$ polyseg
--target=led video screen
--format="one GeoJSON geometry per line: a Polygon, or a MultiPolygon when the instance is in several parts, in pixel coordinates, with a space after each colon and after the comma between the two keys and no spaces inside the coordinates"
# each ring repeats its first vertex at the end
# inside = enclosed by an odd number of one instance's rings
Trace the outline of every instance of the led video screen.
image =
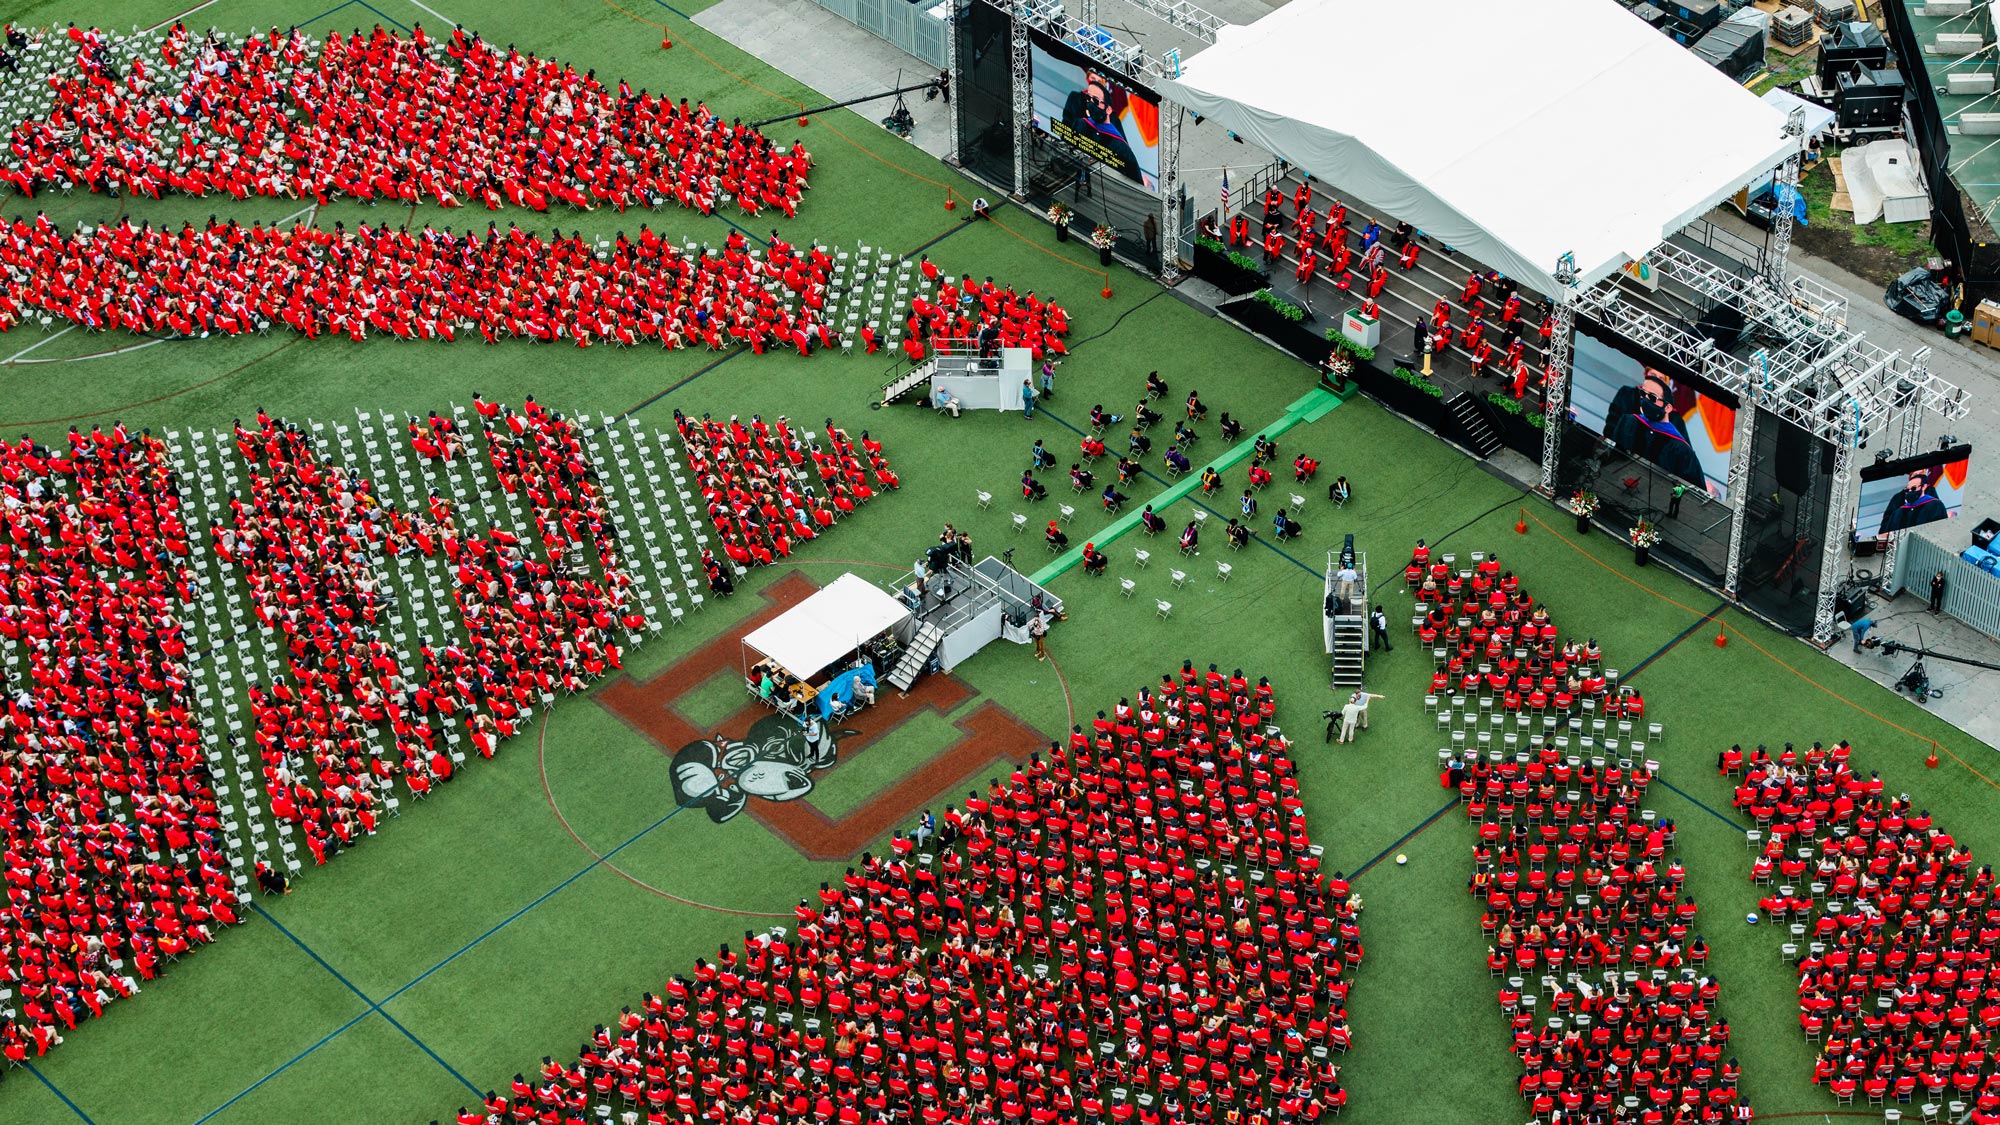
{"type": "Polygon", "coordinates": [[[1858,536],[1864,537],[1890,534],[1935,521],[1956,518],[1962,505],[1969,466],[1970,446],[1961,445],[1919,456],[1875,463],[1864,467],[1859,474],[1861,482],[1855,529],[1858,536]]]}
{"type": "Polygon", "coordinates": [[[1158,94],[1124,79],[1065,44],[1036,32],[1030,43],[1034,127],[1146,189],[1157,191],[1160,177],[1160,130],[1158,94]]]}
{"type": "Polygon", "coordinates": [[[1611,446],[1724,500],[1738,398],[1653,352],[1602,329],[1579,324],[1573,349],[1569,418],[1605,439],[1611,446]]]}

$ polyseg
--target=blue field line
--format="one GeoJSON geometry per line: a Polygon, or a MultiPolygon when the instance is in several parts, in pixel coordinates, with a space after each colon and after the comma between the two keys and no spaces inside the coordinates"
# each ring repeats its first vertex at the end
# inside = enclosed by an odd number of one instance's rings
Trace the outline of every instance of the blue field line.
{"type": "Polygon", "coordinates": [[[33,1061],[28,1061],[23,1064],[46,1088],[56,1096],[80,1119],[88,1125],[94,1125],[93,1120],[34,1065],[33,1061]]]}
{"type": "Polygon", "coordinates": [[[389,1003],[473,949],[592,870],[606,862],[686,809],[690,805],[678,805],[677,807],[602,856],[594,860],[535,900],[523,907],[416,978],[384,998],[382,1003],[389,1003]]]}
{"type": "Polygon", "coordinates": [[[759,235],[742,226],[726,215],[711,213],[708,217],[717,218],[744,235],[748,239],[767,247],[771,244],[768,238],[759,235]]]}
{"type": "Polygon", "coordinates": [[[929,249],[949,238],[970,228],[972,224],[971,219],[962,219],[958,225],[926,241],[909,253],[903,256],[904,260],[919,256],[929,249]]]}
{"type": "Polygon", "coordinates": [[[1731,604],[1726,597],[1709,611],[1675,636],[1657,650],[1621,676],[1621,683],[1627,682],[1687,638],[1696,630],[1714,619],[1731,604]]]}
{"type": "Polygon", "coordinates": [[[1355,871],[1349,881],[1358,879],[1404,843],[1429,827],[1460,804],[1458,797],[1453,799],[1427,817],[1421,822],[1406,832],[1355,871]]]}
{"type": "MultiPolygon", "coordinates": [[[[1253,534],[1252,541],[1279,555],[1317,579],[1324,581],[1323,572],[1308,565],[1267,540],[1265,536],[1253,534]]],[[[1084,436],[1084,431],[1051,411],[1038,408],[1038,413],[1047,415],[1051,420],[1080,436],[1084,436]]],[[[1187,502],[1217,517],[1227,519],[1223,513],[1200,500],[1191,492],[1186,498],[1187,502]]],[[[1149,469],[1142,468],[1143,475],[1165,487],[1170,483],[1149,469]]]]}
{"type": "Polygon", "coordinates": [[[322,20],[346,8],[362,2],[364,0],[344,0],[344,2],[317,15],[294,25],[301,28],[308,28],[322,20]]]}
{"type": "Polygon", "coordinates": [[[654,0],[655,4],[681,18],[687,20],[692,21],[693,17],[670,4],[666,3],[665,0],[654,0]]]}
{"type": "Polygon", "coordinates": [[[297,1063],[356,1024],[377,1013],[370,1009],[358,1014],[311,1046],[261,1078],[197,1120],[193,1125],[203,1125],[228,1109],[242,1099],[276,1078],[297,1063]]]}
{"type": "Polygon", "coordinates": [[[410,30],[408,26],[387,15],[366,0],[351,0],[374,13],[385,21],[406,32],[410,30]]]}
{"type": "MultiPolygon", "coordinates": [[[[548,900],[579,879],[663,825],[690,805],[680,805],[562,881],[408,983],[377,1002],[370,1000],[329,966],[326,970],[370,1004],[370,1009],[355,1017],[194,1123],[201,1125],[319,1049],[370,1015],[380,1015],[409,1037],[469,1088],[479,1091],[393,1019],[382,1008],[548,900]]],[[[327,964],[287,930],[283,932],[322,965],[327,964]]]]}
{"type": "Polygon", "coordinates": [[[1739,834],[1746,830],[1742,824],[1705,803],[1678,787],[1656,776],[1653,780],[1679,795],[1706,813],[1728,825],[1739,834]]]}
{"type": "Polygon", "coordinates": [[[625,412],[621,417],[631,417],[672,393],[687,386],[722,365],[751,352],[746,346],[741,348],[705,366],[649,397],[625,412]]]}
{"type": "Polygon", "coordinates": [[[250,905],[254,911],[276,928],[351,992],[368,1004],[370,1011],[380,1015],[476,1096],[481,1096],[482,1092],[417,1036],[382,1009],[380,1003],[370,998],[301,939],[254,901],[250,905]]]}

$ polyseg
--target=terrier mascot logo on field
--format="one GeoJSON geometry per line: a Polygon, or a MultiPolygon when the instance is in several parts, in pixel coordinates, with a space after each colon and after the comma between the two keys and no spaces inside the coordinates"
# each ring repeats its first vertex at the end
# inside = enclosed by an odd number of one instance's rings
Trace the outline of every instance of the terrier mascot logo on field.
{"type": "Polygon", "coordinates": [[[672,758],[671,777],[674,796],[678,805],[704,808],[714,823],[725,823],[741,812],[750,797],[779,802],[797,800],[813,791],[813,773],[831,767],[837,759],[837,739],[859,732],[822,727],[817,743],[809,740],[806,728],[787,716],[772,714],[759,719],[742,739],[722,743],[706,738],[681,747],[672,758]]]}

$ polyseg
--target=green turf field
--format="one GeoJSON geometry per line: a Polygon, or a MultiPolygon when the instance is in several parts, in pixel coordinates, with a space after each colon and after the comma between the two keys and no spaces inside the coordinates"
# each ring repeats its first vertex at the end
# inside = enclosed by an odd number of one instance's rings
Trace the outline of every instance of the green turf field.
{"type": "MultiPolygon", "coordinates": [[[[1353,747],[1321,746],[1319,712],[1329,703],[1318,611],[1325,555],[1348,532],[1369,555],[1391,618],[1407,620],[1399,567],[1417,537],[1449,550],[1496,549],[1569,631],[1596,635],[1611,665],[1632,670],[1666,732],[1656,807],[1674,819],[1751,1099],[1765,1116],[1824,1110],[1773,933],[1742,924],[1754,901],[1741,825],[1712,763],[1726,743],[1852,738],[1859,769],[1877,769],[1986,858],[2000,853],[1988,749],[1661,570],[1635,570],[1623,545],[1593,534],[1361,397],[1282,438],[1354,482],[1358,498],[1344,513],[1310,502],[1302,540],[1226,555],[1214,528],[1183,589],[1169,588],[1170,548],[1137,571],[1130,537],[1111,546],[1112,578],[1055,577],[1071,617],[1050,636],[1053,665],[998,644],[957,670],[969,694],[949,712],[912,721],[822,779],[820,811],[837,820],[961,737],[957,726],[991,703],[1050,738],[1189,658],[1272,677],[1297,753],[1309,820],[1331,868],[1358,871],[1368,958],[1350,999],[1356,1042],[1342,1076],[1359,1122],[1519,1121],[1524,1115],[1466,881],[1471,833],[1436,784],[1434,730],[1420,708],[1429,659],[1406,643],[1371,664],[1375,726],[1353,747]],[[1963,761],[1929,773],[1920,763],[1932,738],[1963,761]],[[1153,597],[1173,600],[1172,619],[1155,617],[1153,597]],[[1116,577],[1135,578],[1137,597],[1122,599],[1116,577]]],[[[662,749],[592,697],[564,700],[489,763],[475,760],[447,787],[277,900],[0,1086],[0,1123],[429,1122],[551,1055],[571,1061],[585,1032],[717,945],[779,916],[843,864],[811,861],[746,815],[722,826],[674,810],[662,749]]],[[[863,118],[840,112],[802,131],[819,162],[798,220],[780,222],[789,240],[886,246],[1059,299],[1073,311],[1072,358],[1037,417],[971,414],[954,422],[907,406],[869,413],[890,358],[729,354],[257,337],[146,344],[140,340],[25,326],[0,339],[0,359],[71,360],[0,368],[0,431],[57,439],[70,423],[221,427],[262,407],[284,417],[352,421],[354,411],[417,413],[480,393],[670,426],[671,411],[765,413],[872,430],[905,482],[820,541],[628,656],[626,677],[642,684],[763,607],[760,591],[797,575],[821,584],[848,570],[883,578],[915,559],[947,519],[970,531],[980,555],[1019,546],[1024,571],[1048,561],[1035,534],[1013,534],[1014,485],[1034,438],[1068,452],[1093,401],[1128,412],[1150,368],[1252,426],[1276,419],[1312,385],[1312,372],[1131,274],[1114,271],[1108,300],[1094,259],[1018,211],[977,226],[944,209],[938,182],[971,187],[863,118]]],[[[697,0],[454,0],[436,6],[493,38],[746,116],[773,116],[811,93],[690,24],[697,0]]],[[[351,0],[325,13],[275,0],[221,0],[191,21],[233,29],[311,22],[312,29],[442,21],[411,0],[351,0]]],[[[500,213],[495,219],[605,234],[639,225],[719,243],[725,223],[667,209],[641,216],[500,213]]],[[[119,0],[85,10],[39,2],[9,13],[17,21],[151,25],[180,5],[119,0]]],[[[486,212],[325,207],[316,222],[485,224],[486,212]]],[[[10,218],[44,207],[61,222],[110,219],[127,204],[94,196],[57,197],[0,206],[10,218]]],[[[738,689],[723,676],[676,703],[699,726],[729,715],[738,689]]],[[[229,202],[174,200],[129,205],[153,222],[200,221],[229,202]]],[[[239,219],[288,217],[295,205],[268,200],[227,207],[239,219]]],[[[1070,533],[1080,542],[1103,520],[1084,502],[1070,533]]],[[[1177,529],[1193,502],[1180,498],[1163,515],[1177,529]]],[[[1137,503],[1166,488],[1154,478],[1131,490],[1137,503]]],[[[1280,474],[1259,529],[1288,490],[1280,474]]],[[[213,659],[252,660],[236,645],[213,659]]]]}

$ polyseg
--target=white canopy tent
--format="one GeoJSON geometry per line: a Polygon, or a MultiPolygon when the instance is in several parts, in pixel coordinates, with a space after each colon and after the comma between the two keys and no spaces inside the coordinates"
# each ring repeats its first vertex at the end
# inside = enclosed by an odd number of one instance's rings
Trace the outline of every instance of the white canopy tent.
{"type": "MultiPolygon", "coordinates": [[[[1802,113],[1806,138],[1818,136],[1833,126],[1838,118],[1833,110],[1805,100],[1782,88],[1773,88],[1764,94],[1760,100],[1771,105],[1781,113],[1789,115],[1795,108],[1802,113]]],[[[1744,9],[1752,12],[1758,9],[1744,9]]]]}
{"type": "Polygon", "coordinates": [[[742,644],[804,680],[912,616],[904,604],[858,576],[848,572],[745,637],[742,644]]]}
{"type": "Polygon", "coordinates": [[[1782,135],[1786,116],[1609,0],[1539,0],[1526,6],[1479,0],[1294,0],[1249,26],[1230,26],[1161,87],[1170,98],[1337,187],[1341,194],[1400,219],[1543,294],[1556,294],[1555,268],[1563,254],[1572,254],[1581,286],[1609,276],[1783,161],[1798,143],[1782,135]]]}

